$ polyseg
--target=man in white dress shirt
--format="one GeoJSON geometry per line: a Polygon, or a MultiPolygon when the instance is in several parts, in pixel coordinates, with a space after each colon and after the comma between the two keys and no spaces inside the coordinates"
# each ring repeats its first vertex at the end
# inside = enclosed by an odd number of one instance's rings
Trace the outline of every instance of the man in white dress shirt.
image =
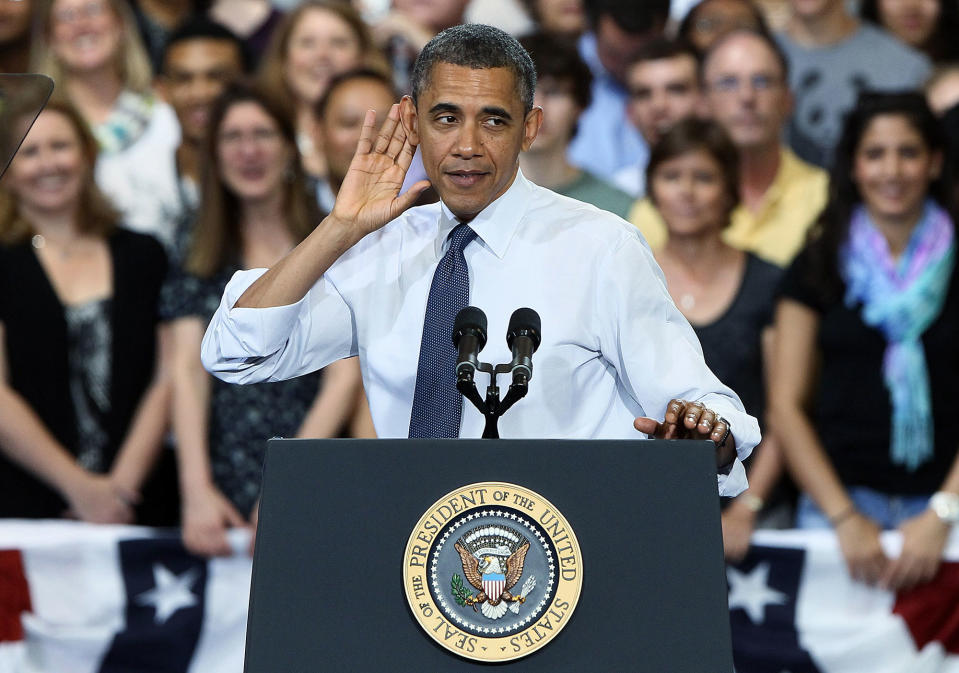
{"type": "MultiPolygon", "coordinates": [[[[369,111],[357,152],[331,213],[312,234],[272,269],[238,272],[229,285],[203,342],[203,363],[218,377],[239,383],[290,378],[358,353],[375,426],[380,437],[405,437],[410,426],[424,318],[434,273],[450,245],[450,231],[465,222],[477,236],[462,249],[469,275],[469,302],[489,315],[489,341],[481,356],[492,363],[510,361],[505,337],[508,316],[516,307],[531,306],[542,315],[542,338],[528,395],[499,421],[502,437],[640,438],[639,431],[658,438],[711,438],[716,443],[719,493],[732,496],[747,487],[741,462],[760,438],[757,422],[744,411],[738,397],[708,370],[694,332],[670,300],[661,272],[637,230],[616,216],[534,185],[519,172],[518,155],[534,142],[543,113],[532,105],[536,74],[527,54],[512,37],[494,28],[472,24],[443,31],[422,52],[413,73],[412,93],[394,107],[378,133],[373,129],[374,113],[369,111]],[[400,195],[400,187],[418,145],[428,177],[400,195]],[[418,195],[432,183],[442,202],[411,209],[418,195]]],[[[458,436],[480,437],[484,416],[464,404],[458,436]]]]}

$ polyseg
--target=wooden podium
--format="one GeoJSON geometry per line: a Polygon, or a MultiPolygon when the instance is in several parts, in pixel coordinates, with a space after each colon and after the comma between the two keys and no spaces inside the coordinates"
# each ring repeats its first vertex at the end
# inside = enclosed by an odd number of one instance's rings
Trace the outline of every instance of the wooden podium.
{"type": "Polygon", "coordinates": [[[651,673],[730,673],[733,669],[713,444],[704,441],[460,440],[270,440],[266,460],[251,592],[245,668],[247,673],[311,673],[319,671],[473,671],[493,665],[526,671],[647,671],[651,673]],[[458,657],[434,642],[417,622],[403,591],[404,550],[418,520],[443,495],[475,482],[508,482],[536,491],[559,509],[575,532],[582,554],[582,586],[579,602],[565,627],[547,645],[523,658],[495,665],[458,657]]]}

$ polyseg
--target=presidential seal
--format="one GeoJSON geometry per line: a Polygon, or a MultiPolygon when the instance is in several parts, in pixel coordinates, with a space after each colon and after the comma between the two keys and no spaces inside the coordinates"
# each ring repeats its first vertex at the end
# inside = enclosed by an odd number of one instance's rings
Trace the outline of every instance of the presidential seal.
{"type": "Polygon", "coordinates": [[[406,596],[414,616],[428,635],[445,648],[468,659],[488,662],[505,661],[523,657],[546,645],[568,622],[576,606],[582,585],[582,557],[575,535],[562,514],[538,493],[512,483],[484,482],[464,486],[438,499],[415,525],[405,550],[403,576],[406,596]]]}

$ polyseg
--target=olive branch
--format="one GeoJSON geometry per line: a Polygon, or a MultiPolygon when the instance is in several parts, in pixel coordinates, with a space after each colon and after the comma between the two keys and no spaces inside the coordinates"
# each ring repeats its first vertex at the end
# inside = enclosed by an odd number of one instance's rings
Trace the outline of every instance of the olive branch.
{"type": "Polygon", "coordinates": [[[467,600],[473,597],[469,591],[467,591],[459,574],[454,573],[451,580],[451,586],[452,594],[457,604],[464,607],[468,605],[467,600]]]}

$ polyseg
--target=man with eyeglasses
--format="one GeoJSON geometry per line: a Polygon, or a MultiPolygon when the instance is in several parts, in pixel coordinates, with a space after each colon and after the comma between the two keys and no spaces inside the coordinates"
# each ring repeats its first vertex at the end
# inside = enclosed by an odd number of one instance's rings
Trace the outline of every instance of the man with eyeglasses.
{"type": "MultiPolygon", "coordinates": [[[[793,102],[788,83],[788,66],[786,58],[772,39],[762,33],[738,29],[720,38],[706,54],[701,69],[704,101],[708,112],[727,132],[740,153],[740,203],[733,213],[730,226],[723,232],[725,241],[735,247],[750,251],[773,263],[785,267],[804,243],[806,232],[826,202],[828,177],[824,171],[799,159],[781,140],[784,127],[792,111],[793,102]]],[[[666,228],[653,208],[648,205],[641,211],[637,210],[634,221],[655,249],[666,241],[666,228]]]]}

